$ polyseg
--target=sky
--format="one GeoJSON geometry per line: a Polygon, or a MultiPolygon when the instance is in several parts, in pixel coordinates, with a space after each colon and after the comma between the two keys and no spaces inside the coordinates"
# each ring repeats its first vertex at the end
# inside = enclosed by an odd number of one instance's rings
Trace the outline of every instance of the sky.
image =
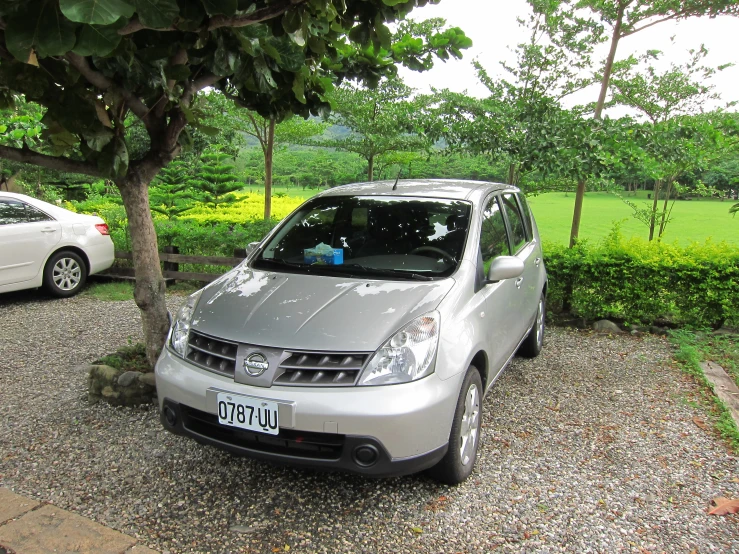
{"type": "MultiPolygon", "coordinates": [[[[437,61],[433,69],[423,74],[402,69],[401,75],[407,84],[422,93],[429,92],[431,87],[445,88],[479,97],[487,95],[487,90],[477,80],[471,61],[476,58],[492,74],[503,75],[500,60],[515,61],[512,48],[528,38],[528,32],[517,24],[516,17],[526,17],[530,8],[525,0],[443,0],[439,3],[412,11],[412,18],[418,20],[439,17],[446,19],[449,26],[460,27],[473,41],[473,46],[463,52],[463,60],[437,61]]],[[[683,63],[689,58],[688,50],[704,44],[710,52],[704,63],[714,67],[728,63],[738,64],[719,73],[711,80],[722,97],[720,103],[723,107],[727,101],[739,100],[739,17],[722,17],[714,18],[695,18],[679,22],[664,22],[621,40],[616,59],[626,58],[631,54],[640,54],[650,49],[663,50],[662,64],[683,63]],[[675,43],[669,40],[675,35],[675,43]]],[[[577,100],[582,104],[597,100],[598,87],[583,92],[577,100]]],[[[605,58],[609,46],[605,45],[598,60],[605,58]]]]}

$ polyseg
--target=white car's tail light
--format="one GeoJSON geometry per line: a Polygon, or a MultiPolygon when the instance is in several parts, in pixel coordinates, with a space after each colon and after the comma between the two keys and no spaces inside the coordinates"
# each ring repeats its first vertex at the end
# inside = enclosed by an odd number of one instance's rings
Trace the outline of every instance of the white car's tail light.
{"type": "Polygon", "coordinates": [[[99,224],[96,224],[95,227],[102,235],[110,235],[109,228],[107,224],[103,223],[99,224]]]}

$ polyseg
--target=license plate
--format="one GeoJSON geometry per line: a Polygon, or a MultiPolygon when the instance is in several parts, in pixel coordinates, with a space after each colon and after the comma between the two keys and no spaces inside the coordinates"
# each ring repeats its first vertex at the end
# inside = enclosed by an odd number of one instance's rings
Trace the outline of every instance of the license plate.
{"type": "Polygon", "coordinates": [[[279,434],[278,403],[261,399],[224,393],[218,393],[217,398],[218,415],[219,423],[258,432],[275,435],[279,434]]]}

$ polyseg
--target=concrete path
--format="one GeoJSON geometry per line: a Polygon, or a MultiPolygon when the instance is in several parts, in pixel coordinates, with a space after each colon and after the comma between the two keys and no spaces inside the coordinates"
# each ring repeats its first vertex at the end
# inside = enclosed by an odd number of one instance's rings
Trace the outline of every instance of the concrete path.
{"type": "Polygon", "coordinates": [[[153,550],[137,544],[137,539],[113,530],[85,518],[49,504],[44,504],[12,492],[5,488],[0,488],[0,554],[12,553],[19,554],[73,553],[108,554],[158,554],[153,550]]]}

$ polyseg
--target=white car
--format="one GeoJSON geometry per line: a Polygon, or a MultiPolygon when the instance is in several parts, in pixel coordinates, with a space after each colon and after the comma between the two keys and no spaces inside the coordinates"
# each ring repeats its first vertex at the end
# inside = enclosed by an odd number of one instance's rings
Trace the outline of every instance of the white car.
{"type": "Polygon", "coordinates": [[[63,297],[71,296],[80,291],[89,275],[100,272],[110,267],[114,260],[114,249],[107,224],[99,217],[76,213],[22,194],[0,191],[0,293],[35,288],[43,286],[52,295],[63,297]]]}

